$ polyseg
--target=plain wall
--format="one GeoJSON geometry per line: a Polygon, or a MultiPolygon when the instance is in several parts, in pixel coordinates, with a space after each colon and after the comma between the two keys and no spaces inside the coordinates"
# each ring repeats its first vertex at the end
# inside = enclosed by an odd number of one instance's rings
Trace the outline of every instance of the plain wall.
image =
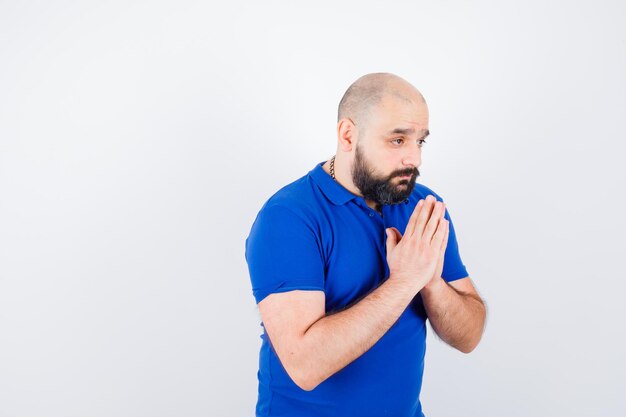
{"type": "Polygon", "coordinates": [[[366,72],[396,72],[421,90],[429,105],[431,135],[424,149],[420,180],[443,197],[454,221],[462,258],[488,307],[487,327],[481,344],[468,356],[448,347],[429,330],[422,398],[425,415],[536,416],[623,416],[626,342],[623,263],[626,258],[624,174],[626,95],[626,7],[623,1],[492,1],[463,2],[283,2],[97,1],[0,2],[0,416],[253,416],[256,401],[258,354],[262,331],[244,257],[244,242],[259,208],[274,192],[332,156],[336,148],[336,106],[348,85],[366,72]]]}

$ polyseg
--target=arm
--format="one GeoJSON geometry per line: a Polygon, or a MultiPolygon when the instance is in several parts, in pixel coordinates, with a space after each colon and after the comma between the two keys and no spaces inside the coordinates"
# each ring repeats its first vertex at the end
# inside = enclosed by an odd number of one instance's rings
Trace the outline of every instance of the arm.
{"type": "Polygon", "coordinates": [[[414,283],[391,277],[357,303],[341,312],[325,316],[325,300],[323,291],[293,291],[271,294],[258,304],[266,330],[285,369],[295,383],[303,389],[309,391],[359,357],[373,346],[397,320],[419,290],[414,283]]]}
{"type": "Polygon", "coordinates": [[[448,344],[464,353],[470,353],[478,344],[483,334],[486,315],[486,307],[468,277],[447,283],[443,278],[435,276],[421,291],[422,299],[431,325],[438,336],[448,344]]]}
{"type": "Polygon", "coordinates": [[[390,274],[387,280],[356,304],[338,313],[325,316],[325,300],[323,291],[291,291],[271,294],[259,302],[259,308],[266,331],[283,366],[294,382],[304,390],[311,390],[360,356],[374,345],[396,321],[417,293],[432,278],[445,251],[449,223],[443,219],[443,205],[439,205],[431,211],[421,209],[425,205],[420,200],[409,220],[404,237],[394,228],[387,229],[387,258],[390,274]]]}

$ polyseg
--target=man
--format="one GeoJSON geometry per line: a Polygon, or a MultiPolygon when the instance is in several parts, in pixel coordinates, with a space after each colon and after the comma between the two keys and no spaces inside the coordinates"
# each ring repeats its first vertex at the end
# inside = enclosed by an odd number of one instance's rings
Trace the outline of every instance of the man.
{"type": "Polygon", "coordinates": [[[423,145],[428,134],[428,109],[420,92],[402,78],[389,73],[375,73],[362,76],[350,86],[340,102],[337,128],[338,142],[336,154],[328,161],[319,163],[305,176],[280,189],[261,208],[246,240],[245,254],[264,329],[259,364],[259,395],[256,410],[257,416],[339,416],[344,417],[423,416],[420,395],[425,354],[426,318],[440,339],[466,354],[474,349],[482,336],[486,310],[461,260],[453,226],[441,197],[425,186],[416,183],[423,145]]]}

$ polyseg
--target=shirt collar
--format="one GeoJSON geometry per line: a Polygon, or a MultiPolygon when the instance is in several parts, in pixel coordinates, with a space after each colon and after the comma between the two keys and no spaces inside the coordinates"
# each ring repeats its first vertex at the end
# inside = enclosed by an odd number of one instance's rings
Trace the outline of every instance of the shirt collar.
{"type": "Polygon", "coordinates": [[[319,187],[327,198],[336,205],[342,205],[357,197],[336,181],[321,167],[327,161],[322,161],[315,166],[309,173],[310,176],[319,187]]]}
{"type": "MultiPolygon", "coordinates": [[[[309,174],[322,191],[327,198],[336,205],[342,205],[356,198],[364,199],[352,193],[332,178],[321,166],[327,161],[322,161],[315,166],[309,173],[309,174]]],[[[403,201],[406,204],[410,203],[408,198],[403,201]]]]}

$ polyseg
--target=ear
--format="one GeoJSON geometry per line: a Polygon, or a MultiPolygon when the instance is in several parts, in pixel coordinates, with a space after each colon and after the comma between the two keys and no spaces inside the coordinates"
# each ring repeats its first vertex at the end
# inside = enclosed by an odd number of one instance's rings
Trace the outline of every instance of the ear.
{"type": "Polygon", "coordinates": [[[357,128],[353,121],[348,118],[343,118],[338,121],[337,128],[338,143],[341,150],[347,152],[351,151],[353,147],[356,143],[355,141],[357,132],[357,128]]]}

